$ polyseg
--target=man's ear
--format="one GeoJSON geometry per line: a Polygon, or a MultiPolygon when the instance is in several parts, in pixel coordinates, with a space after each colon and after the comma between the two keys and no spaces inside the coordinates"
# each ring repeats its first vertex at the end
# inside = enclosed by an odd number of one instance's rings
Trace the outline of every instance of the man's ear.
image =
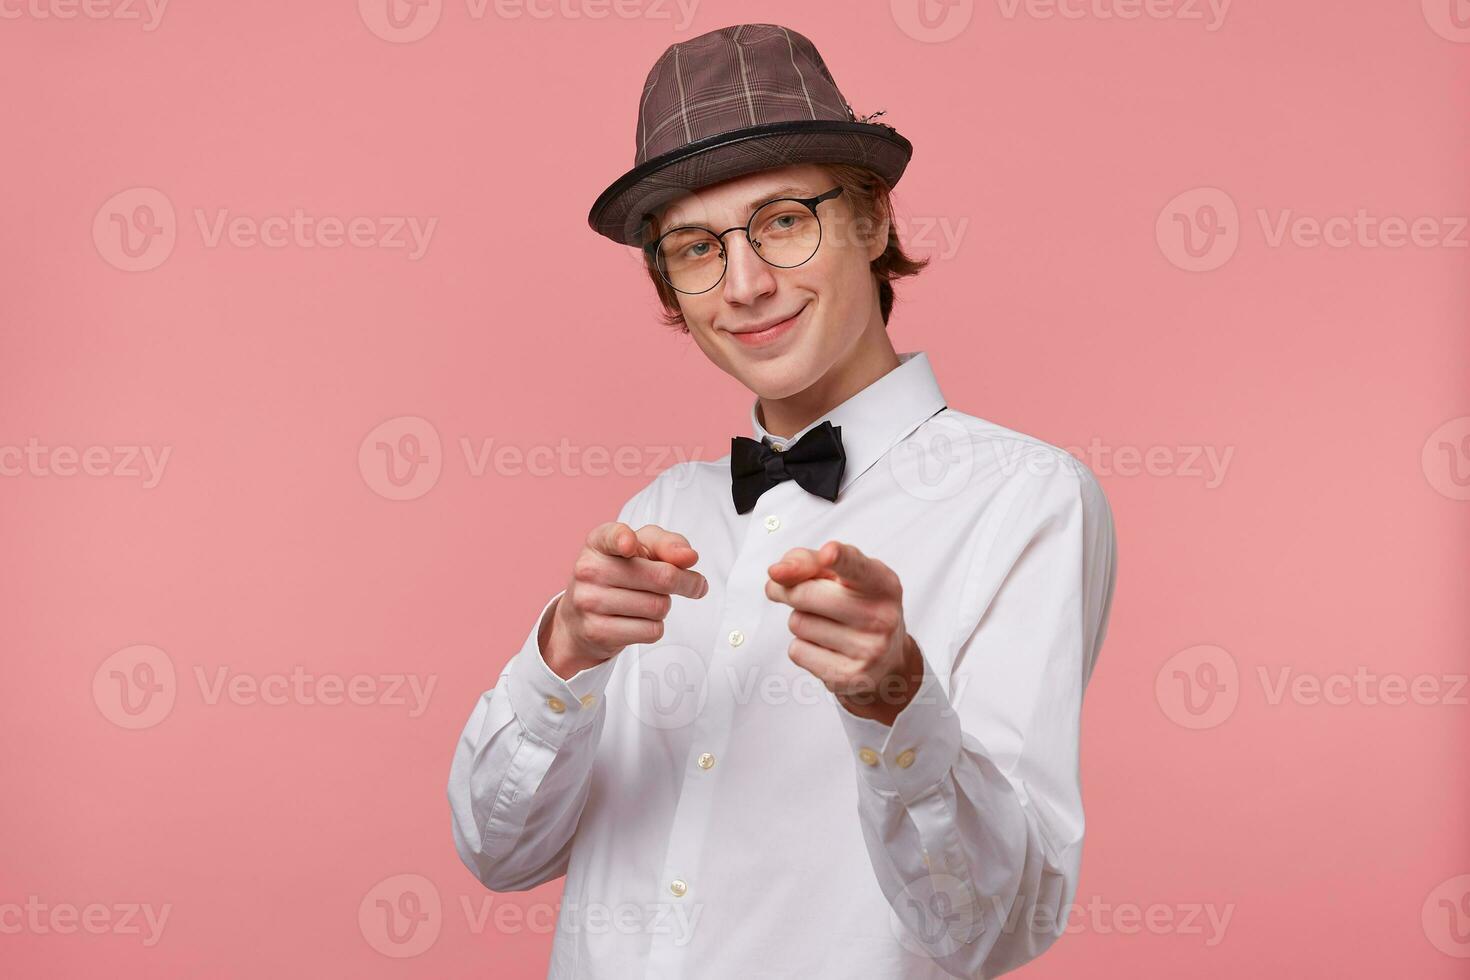
{"type": "Polygon", "coordinates": [[[884,213],[875,224],[868,243],[867,256],[870,263],[878,259],[887,248],[891,219],[886,207],[884,213]]]}

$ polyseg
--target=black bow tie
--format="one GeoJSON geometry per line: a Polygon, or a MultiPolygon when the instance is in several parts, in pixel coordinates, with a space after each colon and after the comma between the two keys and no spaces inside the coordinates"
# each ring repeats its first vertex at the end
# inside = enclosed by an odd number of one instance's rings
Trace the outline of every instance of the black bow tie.
{"type": "Polygon", "coordinates": [[[846,458],[841,443],[841,426],[833,426],[830,421],[823,421],[783,451],[777,451],[765,443],[743,436],[732,437],[731,459],[732,495],[737,512],[743,514],[752,510],[761,494],[779,482],[791,479],[808,492],[832,501],[836,500],[846,458]]]}

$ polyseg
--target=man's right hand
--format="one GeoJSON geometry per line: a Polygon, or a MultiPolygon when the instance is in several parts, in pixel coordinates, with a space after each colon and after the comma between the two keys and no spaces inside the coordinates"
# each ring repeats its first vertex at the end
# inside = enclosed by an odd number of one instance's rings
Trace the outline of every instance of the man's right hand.
{"type": "Polygon", "coordinates": [[[543,624],[537,639],[545,660],[554,673],[566,680],[581,670],[601,664],[629,645],[655,642],[663,636],[664,620],[671,607],[673,594],[699,599],[709,592],[706,577],[689,569],[699,558],[684,536],[649,523],[636,532],[623,522],[607,522],[591,530],[576,561],[570,583],[543,624]]]}

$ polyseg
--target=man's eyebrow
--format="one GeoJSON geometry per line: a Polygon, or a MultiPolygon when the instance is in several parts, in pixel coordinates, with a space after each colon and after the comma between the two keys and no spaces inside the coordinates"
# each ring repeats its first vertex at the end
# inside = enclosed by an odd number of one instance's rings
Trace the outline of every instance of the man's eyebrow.
{"type": "MultiPolygon", "coordinates": [[[[804,188],[791,186],[782,186],[766,192],[748,201],[744,208],[744,212],[747,216],[752,215],[756,208],[773,200],[789,197],[795,197],[802,198],[816,196],[804,188]]],[[[666,221],[666,227],[671,228],[691,223],[689,218],[680,217],[666,221]]]]}

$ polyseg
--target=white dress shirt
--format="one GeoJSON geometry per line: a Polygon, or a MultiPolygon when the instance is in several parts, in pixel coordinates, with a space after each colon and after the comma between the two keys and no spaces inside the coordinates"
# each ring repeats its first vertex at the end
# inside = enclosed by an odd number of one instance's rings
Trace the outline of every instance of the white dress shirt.
{"type": "Polygon", "coordinates": [[[549,977],[699,979],[993,977],[1035,958],[1062,933],[1077,884],[1085,826],[1079,779],[1079,729],[1083,695],[1106,630],[1116,571],[1111,508],[1092,473],[1070,454],[1045,442],[947,407],[925,353],[900,353],[900,365],[788,439],[770,437],[751,408],[753,436],[783,448],[825,419],[840,427],[846,462],[837,501],[822,500],[788,479],[764,491],[753,512],[735,513],[728,459],[677,463],[632,497],[617,518],[636,529],[650,522],[688,537],[711,589],[702,599],[674,596],[662,637],[563,680],[548,668],[537,644],[541,615],[492,688],[479,696],[456,747],[448,786],[454,841],[463,863],[492,891],[519,891],[566,874],[549,977]],[[792,547],[818,548],[829,539],[848,542],[894,569],[902,583],[905,624],[926,661],[924,683],[891,727],[847,712],[819,680],[788,659],[790,607],[766,598],[767,568],[792,547]]]}

